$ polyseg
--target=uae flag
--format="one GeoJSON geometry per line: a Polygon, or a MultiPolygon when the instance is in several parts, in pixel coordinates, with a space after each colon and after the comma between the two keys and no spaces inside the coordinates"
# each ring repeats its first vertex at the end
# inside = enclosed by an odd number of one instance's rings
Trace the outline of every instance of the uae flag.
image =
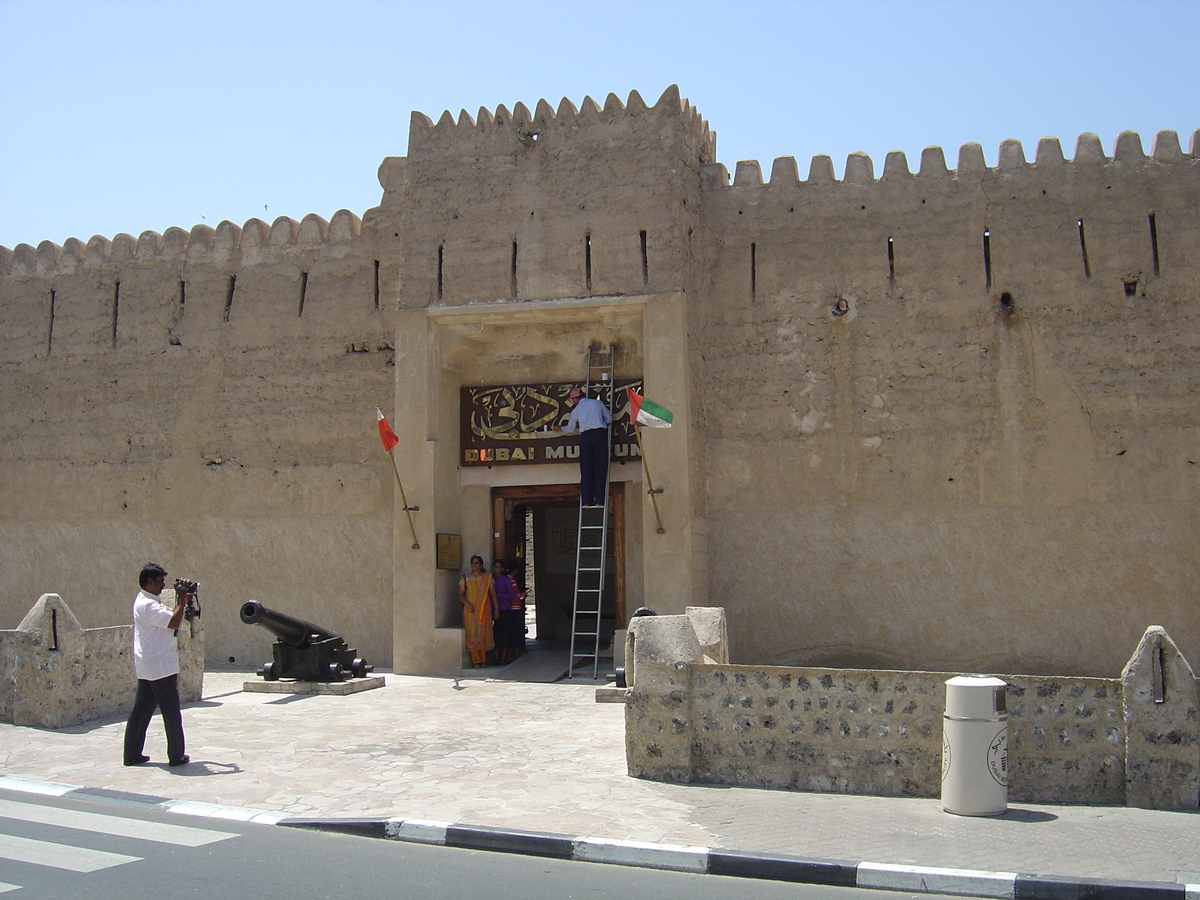
{"type": "Polygon", "coordinates": [[[388,423],[386,419],[377,406],[377,417],[379,434],[385,450],[390,453],[393,447],[399,443],[399,439],[388,423]]]}
{"type": "Polygon", "coordinates": [[[648,427],[670,428],[673,420],[673,413],[669,410],[635,392],[632,388],[627,388],[631,423],[648,427]]]}

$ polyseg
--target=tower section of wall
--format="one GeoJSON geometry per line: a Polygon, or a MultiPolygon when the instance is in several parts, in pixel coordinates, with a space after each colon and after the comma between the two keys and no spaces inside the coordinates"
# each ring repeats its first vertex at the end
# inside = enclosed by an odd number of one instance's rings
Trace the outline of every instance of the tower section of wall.
{"type": "Polygon", "coordinates": [[[699,202],[699,168],[713,160],[716,138],[673,85],[649,108],[634,91],[624,104],[611,94],[602,108],[588,97],[578,109],[565,98],[556,110],[541,100],[532,113],[520,102],[513,109],[481,110],[474,120],[464,110],[456,122],[448,111],[435,124],[421,113],[413,113],[407,158],[403,165],[403,234],[401,302],[404,306],[450,305],[501,300],[540,300],[680,291],[689,257],[689,226],[699,202]]]}
{"type": "Polygon", "coordinates": [[[1032,161],[1015,141],[1001,145],[998,166],[987,168],[979,145],[965,145],[951,171],[940,148],[926,149],[916,173],[900,153],[890,154],[878,178],[868,157],[852,154],[839,181],[828,158],[816,157],[803,181],[792,158],[777,159],[766,183],[757,162],[739,163],[732,185],[723,166],[707,168],[702,221],[703,347],[711,531],[722,536],[710,568],[712,590],[729,608],[736,657],[781,663],[1064,672],[1083,675],[1112,670],[1146,625],[1166,622],[1174,634],[1200,634],[1195,602],[1200,464],[1195,386],[1200,376],[1200,160],[1195,136],[1186,154],[1174,132],[1162,132],[1147,155],[1137,135],[1125,132],[1107,155],[1094,135],[1083,135],[1069,161],[1055,138],[1042,140],[1032,161]]]}
{"type": "Polygon", "coordinates": [[[10,338],[0,349],[0,421],[8,438],[0,448],[0,470],[5,488],[0,504],[0,616],[15,624],[30,601],[48,590],[70,593],[88,627],[126,623],[137,570],[150,558],[202,583],[210,662],[260,662],[269,656],[270,634],[240,624],[236,605],[251,597],[343,632],[373,661],[390,662],[390,473],[374,432],[374,406],[390,401],[396,265],[391,240],[344,209],[327,221],[318,216],[181,229],[17,247],[0,251],[0,321],[10,338]]]}

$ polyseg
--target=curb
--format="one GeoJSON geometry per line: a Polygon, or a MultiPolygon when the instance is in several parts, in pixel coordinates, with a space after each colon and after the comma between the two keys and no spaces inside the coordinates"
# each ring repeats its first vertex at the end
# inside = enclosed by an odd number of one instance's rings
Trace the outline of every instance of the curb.
{"type": "Polygon", "coordinates": [[[277,825],[469,849],[686,872],[810,884],[1023,900],[1152,900],[1171,898],[1194,900],[1200,897],[1200,886],[1163,882],[1136,882],[966,870],[754,854],[715,849],[621,841],[407,819],[282,818],[277,825]]]}
{"type": "Polygon", "coordinates": [[[448,847],[663,870],[797,883],[1023,900],[1200,900],[1200,886],[1166,882],[1139,882],[967,870],[757,854],[709,848],[645,843],[400,818],[300,818],[258,809],[170,799],[148,795],[25,779],[13,776],[0,776],[0,789],[49,796],[82,799],[228,821],[249,822],[448,847]]]}

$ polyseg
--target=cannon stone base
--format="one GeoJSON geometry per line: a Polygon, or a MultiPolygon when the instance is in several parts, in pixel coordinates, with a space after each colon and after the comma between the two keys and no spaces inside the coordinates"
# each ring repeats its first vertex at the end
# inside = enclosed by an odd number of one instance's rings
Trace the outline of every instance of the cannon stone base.
{"type": "Polygon", "coordinates": [[[259,680],[243,682],[243,692],[298,694],[320,694],[347,695],[385,686],[385,676],[370,676],[365,678],[341,682],[283,681],[265,681],[259,680]]]}

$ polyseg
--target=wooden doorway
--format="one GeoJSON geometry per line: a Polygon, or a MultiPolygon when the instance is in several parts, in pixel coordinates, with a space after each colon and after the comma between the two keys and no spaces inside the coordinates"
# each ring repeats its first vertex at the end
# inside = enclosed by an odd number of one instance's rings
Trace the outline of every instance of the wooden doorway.
{"type": "MultiPolygon", "coordinates": [[[[531,557],[542,574],[540,589],[534,592],[537,615],[535,637],[540,641],[562,642],[570,640],[569,623],[573,584],[573,571],[567,587],[567,579],[547,574],[544,566],[536,563],[540,555],[543,560],[549,558],[550,549],[543,538],[532,548],[527,548],[526,515],[531,513],[537,517],[556,516],[561,523],[573,508],[572,530],[577,520],[580,487],[576,484],[501,487],[492,488],[493,557],[516,563],[519,570],[518,582],[534,576],[535,572],[525,570],[525,561],[531,557]]],[[[612,482],[609,487],[610,557],[612,563],[611,584],[606,586],[605,595],[612,604],[613,616],[609,627],[626,620],[625,505],[624,482],[612,482]]],[[[534,533],[543,534],[539,527],[534,533]]]]}

